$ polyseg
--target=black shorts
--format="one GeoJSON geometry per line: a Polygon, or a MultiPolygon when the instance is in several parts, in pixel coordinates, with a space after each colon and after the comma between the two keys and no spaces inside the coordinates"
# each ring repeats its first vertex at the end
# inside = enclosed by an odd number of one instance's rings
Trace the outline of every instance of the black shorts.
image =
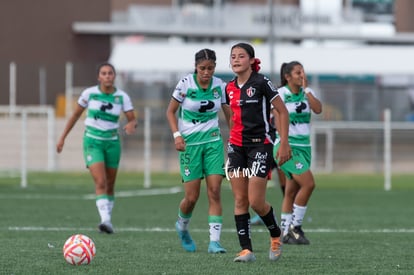
{"type": "Polygon", "coordinates": [[[267,178],[270,172],[275,166],[275,162],[273,156],[273,144],[264,144],[246,147],[238,146],[229,143],[227,150],[228,159],[226,163],[226,170],[227,174],[230,178],[235,176],[242,177],[240,176],[248,177],[257,176],[255,177],[267,178]]]}

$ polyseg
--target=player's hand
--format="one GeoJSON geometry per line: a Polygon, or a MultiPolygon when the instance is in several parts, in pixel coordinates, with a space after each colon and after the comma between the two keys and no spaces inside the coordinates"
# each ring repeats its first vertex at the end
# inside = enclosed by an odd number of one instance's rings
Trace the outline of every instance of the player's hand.
{"type": "Polygon", "coordinates": [[[278,161],[279,168],[282,165],[291,158],[291,150],[290,145],[286,143],[287,144],[281,144],[276,154],[276,158],[278,161]]]}
{"type": "Polygon", "coordinates": [[[174,143],[175,141],[175,146],[177,151],[183,151],[181,152],[185,151],[186,145],[184,140],[182,136],[179,136],[175,138],[174,143]]]}
{"type": "Polygon", "coordinates": [[[56,149],[57,153],[61,153],[63,149],[64,144],[64,140],[62,139],[60,139],[57,144],[56,147],[56,149]]]}
{"type": "Polygon", "coordinates": [[[302,76],[303,78],[302,83],[302,87],[304,88],[308,87],[308,82],[307,77],[303,69],[302,70],[302,76]]]}
{"type": "Polygon", "coordinates": [[[135,121],[131,121],[126,124],[123,129],[124,129],[125,133],[129,135],[133,134],[136,130],[137,126],[137,122],[134,120],[135,121]]]}

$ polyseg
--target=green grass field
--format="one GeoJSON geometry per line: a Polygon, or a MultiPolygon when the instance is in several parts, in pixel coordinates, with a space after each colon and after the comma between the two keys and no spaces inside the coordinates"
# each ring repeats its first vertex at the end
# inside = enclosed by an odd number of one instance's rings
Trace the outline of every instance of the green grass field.
{"type": "MultiPolygon", "coordinates": [[[[213,255],[207,253],[208,235],[206,194],[204,189],[193,215],[190,228],[198,249],[196,253],[187,253],[181,248],[174,227],[179,202],[183,196],[179,176],[174,174],[152,175],[152,189],[143,189],[143,174],[119,173],[115,207],[113,213],[113,222],[116,233],[112,235],[99,234],[96,227],[99,221],[94,198],[94,189],[88,173],[43,173],[29,174],[28,188],[22,189],[17,178],[0,178],[0,274],[202,274],[414,274],[414,226],[413,217],[414,175],[392,175],[393,186],[391,191],[384,191],[382,175],[316,175],[317,187],[311,199],[303,228],[312,244],[308,246],[285,246],[282,258],[277,262],[268,261],[269,235],[263,226],[254,226],[252,234],[253,246],[258,261],[251,263],[236,263],[232,261],[239,249],[232,211],[233,200],[228,181],[223,182],[224,226],[221,243],[228,250],[227,254],[213,255]],[[93,238],[98,252],[91,264],[86,266],[72,266],[66,263],[62,255],[62,246],[69,235],[81,233],[93,238]]],[[[269,182],[268,198],[280,217],[281,192],[269,182]]]]}

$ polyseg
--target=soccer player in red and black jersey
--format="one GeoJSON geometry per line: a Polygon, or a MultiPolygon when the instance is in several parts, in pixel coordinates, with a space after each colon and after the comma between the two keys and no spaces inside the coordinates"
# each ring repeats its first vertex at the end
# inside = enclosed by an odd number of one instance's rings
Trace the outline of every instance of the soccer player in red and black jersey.
{"type": "Polygon", "coordinates": [[[249,262],[255,260],[250,237],[250,221],[249,206],[259,215],[270,232],[271,240],[269,259],[274,261],[280,259],[282,244],[280,237],[281,231],[275,219],[272,206],[265,200],[266,194],[267,177],[274,164],[273,159],[273,143],[275,139],[273,126],[269,123],[271,103],[279,116],[281,124],[278,130],[281,138],[281,145],[277,155],[280,165],[290,159],[290,148],[288,142],[288,131],[289,119],[288,112],[283,102],[279,97],[277,91],[269,79],[258,72],[260,68],[260,60],[255,57],[254,48],[246,43],[238,43],[231,48],[230,62],[232,69],[236,76],[226,87],[227,102],[232,110],[231,126],[228,149],[228,159],[226,165],[226,172],[231,184],[235,202],[234,211],[236,227],[240,245],[242,250],[233,261],[238,262],[249,262]]]}

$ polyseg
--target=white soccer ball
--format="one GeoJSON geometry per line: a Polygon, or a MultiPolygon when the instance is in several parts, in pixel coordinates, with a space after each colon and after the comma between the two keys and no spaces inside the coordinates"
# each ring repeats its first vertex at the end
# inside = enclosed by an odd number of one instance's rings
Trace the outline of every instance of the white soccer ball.
{"type": "Polygon", "coordinates": [[[75,234],[68,238],[65,243],[63,247],[63,255],[66,261],[70,264],[74,265],[78,265],[89,264],[93,259],[96,253],[96,248],[94,243],[91,238],[85,235],[81,234],[75,234]]]}

